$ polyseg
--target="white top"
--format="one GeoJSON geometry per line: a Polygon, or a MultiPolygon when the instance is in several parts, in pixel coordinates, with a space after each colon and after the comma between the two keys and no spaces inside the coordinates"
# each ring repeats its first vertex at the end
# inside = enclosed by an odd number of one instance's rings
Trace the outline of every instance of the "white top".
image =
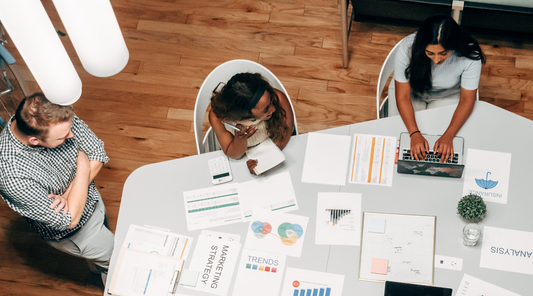
{"type": "MultiPolygon", "coordinates": [[[[460,92],[461,87],[468,90],[474,90],[478,88],[482,64],[481,60],[472,60],[468,58],[457,56],[454,51],[445,61],[443,64],[439,65],[432,63],[432,88],[427,94],[432,98],[440,98],[449,96],[460,92]]],[[[405,70],[408,66],[410,62],[412,45],[414,41],[416,33],[413,33],[402,40],[397,52],[395,60],[394,78],[396,81],[405,83],[409,81],[405,76],[405,70]]]]}

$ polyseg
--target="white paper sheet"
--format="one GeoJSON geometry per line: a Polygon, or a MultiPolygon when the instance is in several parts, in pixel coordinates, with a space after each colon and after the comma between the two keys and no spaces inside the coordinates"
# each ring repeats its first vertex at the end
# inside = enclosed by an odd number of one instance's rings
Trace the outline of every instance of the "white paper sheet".
{"type": "Polygon", "coordinates": [[[521,231],[485,226],[483,230],[482,239],[482,246],[480,262],[480,267],[528,274],[533,275],[533,232],[529,232],[521,231]]]}
{"type": "Polygon", "coordinates": [[[268,138],[257,146],[254,147],[247,150],[246,154],[249,159],[254,159],[258,161],[257,165],[254,169],[254,172],[258,175],[262,174],[263,172],[267,171],[276,166],[285,160],[285,156],[276,144],[274,144],[270,138],[268,138]]]}
{"type": "Polygon", "coordinates": [[[241,211],[241,207],[239,201],[238,183],[232,183],[230,184],[220,185],[196,190],[183,192],[187,225],[189,231],[228,224],[242,222],[241,211]]]}
{"type": "Polygon", "coordinates": [[[233,242],[240,243],[240,238],[242,237],[238,234],[229,233],[214,231],[206,230],[202,230],[200,234],[201,236],[212,237],[220,239],[230,241],[228,242],[233,242]]]}
{"type": "Polygon", "coordinates": [[[389,137],[373,135],[354,134],[353,140],[352,151],[350,161],[350,169],[348,173],[348,179],[350,183],[388,186],[392,186],[393,171],[396,152],[397,139],[394,137],[389,137]]]}
{"type": "Polygon", "coordinates": [[[294,268],[288,267],[286,271],[283,285],[282,296],[303,296],[310,295],[339,296],[344,295],[342,294],[344,279],[344,275],[320,272],[294,268]]]}
{"type": "MultiPolygon", "coordinates": [[[[391,214],[364,212],[363,220],[359,276],[360,280],[381,281],[390,281],[427,284],[433,284],[435,230],[436,216],[426,216],[391,214]],[[369,231],[369,222],[371,218],[386,219],[385,233],[374,233],[369,231]],[[385,274],[373,272],[372,267],[372,259],[384,259],[388,260],[385,274]]],[[[374,262],[384,262],[381,260],[374,260],[374,262]]]]}
{"type": "Polygon", "coordinates": [[[351,245],[355,246],[360,245],[361,227],[361,194],[355,193],[320,193],[319,191],[318,195],[316,221],[316,227],[315,244],[338,245],[351,245]]]}
{"type": "Polygon", "coordinates": [[[171,295],[167,292],[173,291],[178,274],[182,269],[184,261],[176,258],[143,252],[138,250],[122,248],[117,261],[117,265],[110,284],[110,291],[115,295],[142,296],[150,296],[171,295]]]}
{"type": "Polygon", "coordinates": [[[243,249],[238,269],[232,296],[269,296],[278,295],[283,277],[286,255],[264,252],[255,250],[243,249]]]}
{"type": "Polygon", "coordinates": [[[261,209],[254,209],[250,222],[248,226],[248,231],[245,243],[245,248],[280,254],[284,254],[288,256],[300,257],[305,238],[307,231],[308,217],[282,213],[278,213],[261,209]]]}
{"type": "Polygon", "coordinates": [[[241,206],[243,221],[248,221],[252,214],[253,208],[260,208],[273,211],[282,212],[297,210],[298,208],[296,197],[289,172],[285,172],[274,175],[258,178],[257,179],[245,182],[239,184],[239,198],[241,206]]]}
{"type": "Polygon", "coordinates": [[[186,260],[188,254],[193,241],[192,237],[185,236],[165,231],[131,224],[129,228],[125,239],[123,245],[124,248],[138,250],[150,253],[174,257],[186,260]]]}
{"type": "Polygon", "coordinates": [[[473,149],[468,149],[464,180],[463,195],[474,194],[481,196],[486,201],[507,204],[511,159],[511,154],[498,152],[473,149]]]}
{"type": "Polygon", "coordinates": [[[465,273],[457,290],[456,296],[511,296],[521,296],[518,294],[514,293],[492,284],[481,280],[471,276],[465,273]]]}
{"type": "Polygon", "coordinates": [[[215,237],[210,237],[199,235],[189,269],[200,273],[196,287],[183,286],[186,288],[194,290],[206,292],[218,295],[227,295],[235,269],[236,263],[239,257],[241,244],[235,242],[233,243],[223,239],[219,239],[215,237]]]}
{"type": "Polygon", "coordinates": [[[347,171],[351,137],[347,136],[318,133],[309,133],[306,149],[304,161],[302,177],[302,182],[309,183],[314,183],[336,185],[345,185],[346,181],[346,171],[347,171]]]}

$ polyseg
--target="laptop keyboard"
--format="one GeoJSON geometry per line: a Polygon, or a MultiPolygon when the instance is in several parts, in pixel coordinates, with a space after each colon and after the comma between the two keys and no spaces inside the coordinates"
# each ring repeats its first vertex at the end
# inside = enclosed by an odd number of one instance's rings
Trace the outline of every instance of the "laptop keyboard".
{"type": "MultiPolygon", "coordinates": [[[[430,152],[426,154],[426,159],[421,161],[430,162],[435,162],[440,163],[440,158],[435,155],[433,151],[428,151],[430,152]]],[[[402,159],[405,160],[414,160],[416,159],[412,159],[410,153],[410,149],[403,149],[403,154],[402,159]]],[[[458,153],[454,153],[453,159],[450,161],[449,159],[446,163],[458,164],[458,153]]]]}

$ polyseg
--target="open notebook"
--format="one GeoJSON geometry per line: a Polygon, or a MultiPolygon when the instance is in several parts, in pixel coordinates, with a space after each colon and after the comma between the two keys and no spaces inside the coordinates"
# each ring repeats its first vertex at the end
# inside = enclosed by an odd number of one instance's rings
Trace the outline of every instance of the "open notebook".
{"type": "Polygon", "coordinates": [[[285,160],[285,156],[276,144],[274,144],[270,138],[268,138],[257,146],[254,147],[247,150],[246,154],[249,159],[256,159],[258,162],[257,166],[254,168],[254,172],[258,175],[262,174],[263,172],[267,171],[281,163],[285,160]]]}

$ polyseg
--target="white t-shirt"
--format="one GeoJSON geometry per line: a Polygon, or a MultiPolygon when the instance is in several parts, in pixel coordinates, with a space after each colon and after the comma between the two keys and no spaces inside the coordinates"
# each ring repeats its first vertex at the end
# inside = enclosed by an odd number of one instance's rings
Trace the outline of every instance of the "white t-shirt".
{"type": "MultiPolygon", "coordinates": [[[[457,56],[454,51],[445,61],[443,64],[439,65],[432,63],[432,89],[427,93],[431,99],[447,97],[459,93],[461,87],[468,90],[474,90],[478,88],[482,64],[481,60],[472,60],[468,58],[457,56]]],[[[416,33],[413,33],[402,40],[397,51],[395,61],[394,80],[404,83],[409,81],[405,76],[405,70],[408,66],[410,62],[412,45],[414,41],[416,33]]]]}

